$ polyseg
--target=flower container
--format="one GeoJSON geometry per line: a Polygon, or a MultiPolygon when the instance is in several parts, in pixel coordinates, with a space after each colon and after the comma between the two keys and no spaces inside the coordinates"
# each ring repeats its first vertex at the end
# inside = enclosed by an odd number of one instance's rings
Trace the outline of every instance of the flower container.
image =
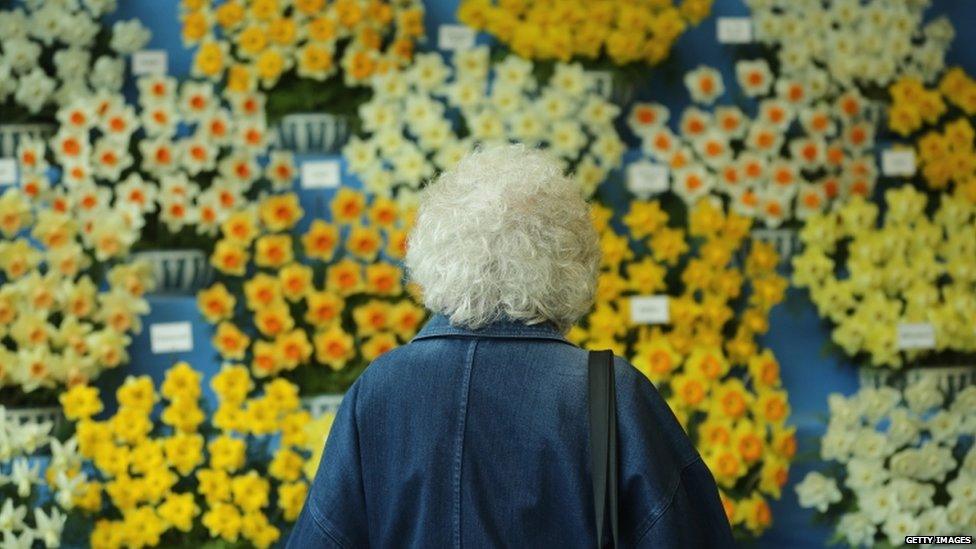
{"type": "Polygon", "coordinates": [[[38,123],[33,124],[0,124],[0,157],[14,157],[21,142],[26,139],[31,139],[46,140],[56,132],[56,126],[52,124],[38,123]]]}
{"type": "MultiPolygon", "coordinates": [[[[3,410],[7,424],[38,431],[45,433],[58,433],[65,426],[65,420],[61,406],[8,407],[0,406],[3,410]],[[40,428],[49,424],[51,428],[40,428]]],[[[37,443],[39,444],[34,449],[26,448],[24,454],[30,461],[50,456],[51,451],[47,441],[37,443]]],[[[4,426],[0,422],[0,427],[4,426]]]]}
{"type": "Polygon", "coordinates": [[[772,245],[779,255],[781,263],[790,264],[793,253],[799,249],[800,245],[797,232],[794,228],[781,227],[777,228],[758,228],[751,231],[751,238],[766,242],[772,245]]]}
{"type": "Polygon", "coordinates": [[[589,70],[588,73],[594,78],[596,85],[596,90],[599,95],[618,106],[624,111],[633,103],[637,90],[638,84],[636,80],[618,72],[607,70],[589,70]]]}
{"type": "Polygon", "coordinates": [[[200,250],[190,249],[180,249],[176,250],[156,250],[133,253],[133,260],[141,260],[150,264],[156,285],[155,289],[152,293],[159,295],[192,295],[209,284],[213,275],[213,271],[208,260],[207,254],[200,250]]]}
{"type": "Polygon", "coordinates": [[[328,394],[323,394],[302,398],[303,407],[308,410],[313,418],[317,418],[327,413],[336,414],[344,396],[342,393],[330,393],[328,394]]]}
{"type": "Polygon", "coordinates": [[[60,406],[44,406],[42,407],[18,408],[5,408],[5,413],[8,421],[24,426],[35,426],[47,423],[51,423],[57,426],[63,419],[62,411],[60,406]]]}
{"type": "Polygon", "coordinates": [[[863,367],[859,369],[859,381],[862,388],[879,388],[887,386],[896,388],[900,390],[909,384],[928,379],[934,379],[937,387],[951,397],[966,387],[972,385],[976,385],[976,364],[944,366],[940,365],[919,367],[902,371],[895,371],[885,368],[863,367]]]}
{"type": "Polygon", "coordinates": [[[325,113],[298,113],[284,116],[277,126],[278,145],[283,148],[298,153],[339,153],[350,137],[349,121],[347,117],[325,113]]]}

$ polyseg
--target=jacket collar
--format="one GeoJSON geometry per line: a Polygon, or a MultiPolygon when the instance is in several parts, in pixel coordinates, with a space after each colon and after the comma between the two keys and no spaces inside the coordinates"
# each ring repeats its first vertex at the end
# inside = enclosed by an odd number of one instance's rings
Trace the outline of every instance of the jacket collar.
{"type": "Polygon", "coordinates": [[[438,314],[433,316],[413,339],[412,341],[437,337],[467,337],[490,338],[541,339],[547,339],[570,343],[558,330],[554,325],[548,322],[530,325],[523,322],[510,320],[499,320],[476,330],[452,326],[446,315],[438,314]]]}

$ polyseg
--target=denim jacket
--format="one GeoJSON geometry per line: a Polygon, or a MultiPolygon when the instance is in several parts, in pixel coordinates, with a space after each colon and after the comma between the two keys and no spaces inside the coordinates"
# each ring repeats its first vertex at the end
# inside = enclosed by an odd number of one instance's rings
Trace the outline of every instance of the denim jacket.
{"type": "MultiPolygon", "coordinates": [[[[594,547],[596,543],[588,445],[587,384],[587,353],[569,342],[551,325],[501,321],[478,330],[455,328],[442,316],[434,316],[411,342],[374,360],[346,394],[334,422],[317,475],[290,538],[288,547],[414,547],[421,548],[476,547],[594,547]]],[[[734,543],[712,476],[654,386],[625,360],[615,358],[615,383],[617,392],[620,530],[623,547],[732,547],[734,543]]]]}

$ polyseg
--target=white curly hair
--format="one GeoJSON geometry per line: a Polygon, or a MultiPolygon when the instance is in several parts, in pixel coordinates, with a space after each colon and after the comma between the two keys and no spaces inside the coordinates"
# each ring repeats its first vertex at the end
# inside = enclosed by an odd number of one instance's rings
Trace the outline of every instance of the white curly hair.
{"type": "Polygon", "coordinates": [[[425,306],[433,312],[447,315],[453,325],[476,329],[498,320],[515,320],[533,324],[549,321],[565,332],[588,311],[593,301],[600,257],[598,238],[590,218],[589,208],[577,183],[563,174],[561,162],[546,153],[520,144],[488,147],[469,154],[422,192],[416,222],[408,241],[406,265],[410,279],[421,286],[425,306]]]}

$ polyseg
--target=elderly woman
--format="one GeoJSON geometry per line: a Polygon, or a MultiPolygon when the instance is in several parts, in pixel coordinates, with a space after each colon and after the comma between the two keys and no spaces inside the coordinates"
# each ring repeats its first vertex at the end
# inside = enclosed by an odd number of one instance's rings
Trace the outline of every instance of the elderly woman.
{"type": "MultiPolygon", "coordinates": [[[[523,146],[504,146],[472,153],[424,192],[405,260],[410,278],[422,287],[424,304],[435,315],[411,342],[376,359],[347,393],[333,425],[315,481],[290,539],[290,547],[595,547],[597,542],[590,464],[587,398],[587,353],[566,340],[563,335],[592,305],[600,256],[598,241],[584,200],[557,160],[523,146]]],[[[616,389],[619,545],[626,547],[715,547],[732,545],[731,532],[710,473],[652,383],[620,357],[614,359],[616,389]]]]}

